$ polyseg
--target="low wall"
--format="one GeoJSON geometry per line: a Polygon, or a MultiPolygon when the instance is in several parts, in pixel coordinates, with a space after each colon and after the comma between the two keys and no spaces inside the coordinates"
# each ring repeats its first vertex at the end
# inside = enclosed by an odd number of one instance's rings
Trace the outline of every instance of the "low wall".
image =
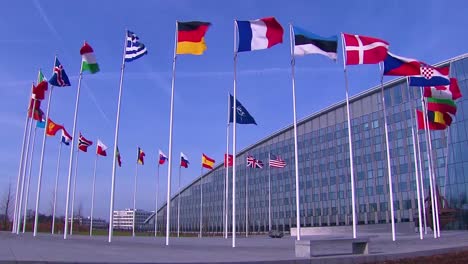
{"type": "MultiPolygon", "coordinates": [[[[335,235],[352,234],[352,226],[323,226],[321,227],[301,227],[301,236],[322,235],[335,235]]],[[[373,224],[371,225],[357,225],[356,229],[357,233],[382,233],[391,232],[391,224],[373,224]]],[[[416,232],[416,230],[413,222],[407,222],[403,223],[395,223],[395,233],[412,233],[416,232]]],[[[297,231],[295,227],[291,229],[291,236],[296,236],[297,231]]]]}

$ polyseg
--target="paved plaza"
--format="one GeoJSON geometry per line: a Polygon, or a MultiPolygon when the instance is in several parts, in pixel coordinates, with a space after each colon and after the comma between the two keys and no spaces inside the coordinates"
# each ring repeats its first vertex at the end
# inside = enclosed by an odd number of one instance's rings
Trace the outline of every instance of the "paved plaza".
{"type": "MultiPolygon", "coordinates": [[[[0,263],[34,263],[38,262],[43,263],[63,262],[74,263],[195,263],[220,263],[224,262],[239,263],[363,263],[418,256],[424,256],[464,250],[468,250],[468,232],[458,231],[447,231],[442,233],[441,238],[435,239],[428,234],[421,242],[417,233],[411,234],[397,234],[397,242],[392,242],[390,233],[362,233],[358,235],[370,237],[370,255],[353,256],[349,254],[331,255],[311,258],[296,258],[294,246],[295,242],[293,237],[287,236],[280,239],[274,239],[264,236],[238,237],[236,249],[231,247],[232,239],[216,238],[171,238],[170,245],[166,246],[164,237],[114,237],[113,242],[108,244],[106,236],[71,236],[65,241],[61,235],[40,234],[34,238],[31,233],[22,234],[17,236],[8,232],[0,232],[0,263]]],[[[313,239],[336,237],[349,237],[349,235],[314,236],[313,239]]],[[[312,237],[302,237],[303,241],[312,237]]],[[[344,248],[343,253],[348,249],[344,248]]]]}

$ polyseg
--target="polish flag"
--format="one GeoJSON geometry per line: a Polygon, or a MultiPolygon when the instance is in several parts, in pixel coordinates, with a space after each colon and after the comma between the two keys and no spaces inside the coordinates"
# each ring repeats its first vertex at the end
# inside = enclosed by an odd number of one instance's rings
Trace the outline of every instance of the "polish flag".
{"type": "Polygon", "coordinates": [[[106,150],[109,148],[99,139],[98,138],[97,145],[97,154],[103,156],[107,156],[106,150]]]}

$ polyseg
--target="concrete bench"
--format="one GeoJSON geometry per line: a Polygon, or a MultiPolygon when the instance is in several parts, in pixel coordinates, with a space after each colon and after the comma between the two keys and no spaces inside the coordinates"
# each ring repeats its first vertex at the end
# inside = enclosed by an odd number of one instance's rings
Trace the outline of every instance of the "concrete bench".
{"type": "Polygon", "coordinates": [[[307,239],[303,240],[295,241],[295,251],[296,257],[311,257],[327,255],[348,254],[369,254],[369,238],[325,238],[323,239],[312,239],[314,240],[307,239]]]}

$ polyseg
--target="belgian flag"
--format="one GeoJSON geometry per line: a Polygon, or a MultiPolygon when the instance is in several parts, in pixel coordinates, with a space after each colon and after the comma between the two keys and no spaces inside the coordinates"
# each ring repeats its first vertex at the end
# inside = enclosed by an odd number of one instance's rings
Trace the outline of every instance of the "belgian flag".
{"type": "Polygon", "coordinates": [[[208,22],[193,21],[189,22],[178,22],[178,36],[176,54],[183,54],[202,55],[207,48],[204,37],[211,23],[208,22]]]}

